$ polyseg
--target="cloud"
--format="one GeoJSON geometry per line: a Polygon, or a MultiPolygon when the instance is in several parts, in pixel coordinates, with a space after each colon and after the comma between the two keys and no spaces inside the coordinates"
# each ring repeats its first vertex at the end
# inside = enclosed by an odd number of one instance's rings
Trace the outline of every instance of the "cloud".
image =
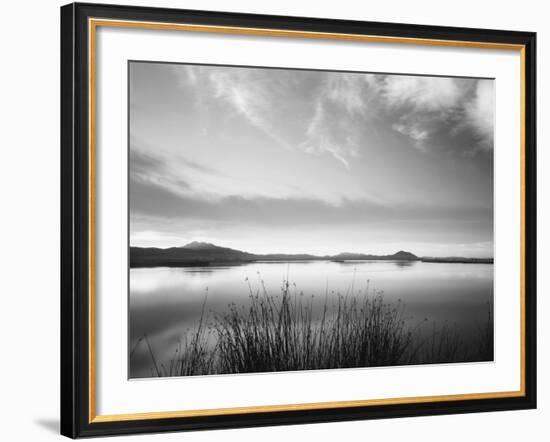
{"type": "Polygon", "coordinates": [[[271,110],[271,101],[266,82],[257,82],[261,78],[254,69],[232,68],[217,66],[185,65],[173,65],[173,72],[177,77],[180,88],[195,91],[194,98],[195,102],[199,107],[210,106],[219,106],[220,102],[224,102],[238,115],[244,118],[247,122],[273,139],[283,147],[288,148],[288,144],[273,128],[271,110]]]}
{"type": "Polygon", "coordinates": [[[464,94],[464,87],[459,86],[460,81],[452,78],[411,76],[386,75],[381,85],[381,93],[389,107],[399,107],[406,106],[416,111],[425,112],[432,112],[437,111],[445,113],[458,105],[464,94]]]}
{"type": "Polygon", "coordinates": [[[225,71],[213,71],[209,77],[214,84],[215,92],[215,97],[225,99],[235,110],[246,118],[255,126],[265,131],[268,131],[268,118],[264,117],[267,100],[264,90],[249,80],[250,75],[242,71],[235,72],[225,71]]]}
{"type": "Polygon", "coordinates": [[[470,101],[466,107],[466,112],[467,124],[474,128],[480,139],[480,145],[486,149],[492,149],[494,142],[494,81],[478,81],[474,98],[470,101]]]}
{"type": "Polygon", "coordinates": [[[223,68],[216,68],[201,72],[204,80],[209,82],[209,87],[215,99],[222,100],[247,121],[286,149],[292,148],[284,136],[284,132],[276,123],[276,115],[277,111],[274,107],[278,101],[285,99],[285,92],[277,89],[274,80],[268,75],[262,75],[259,70],[238,68],[231,69],[223,68]]]}
{"type": "Polygon", "coordinates": [[[129,157],[130,176],[138,180],[147,180],[153,171],[161,172],[165,166],[165,162],[160,158],[151,154],[134,148],[130,148],[129,157]]]}
{"type": "Polygon", "coordinates": [[[450,151],[462,156],[471,156],[483,151],[491,151],[493,146],[493,81],[459,78],[369,74],[333,73],[328,77],[318,95],[315,108],[306,132],[307,138],[301,146],[311,153],[328,152],[349,169],[353,159],[365,153],[368,147],[367,140],[372,140],[377,132],[377,124],[387,122],[392,129],[410,140],[413,147],[425,153],[437,150],[450,151]]]}
{"type": "Polygon", "coordinates": [[[190,65],[174,65],[172,70],[173,72],[179,80],[180,86],[184,87],[191,86],[195,86],[199,82],[200,78],[201,71],[203,71],[202,66],[190,65]]]}
{"type": "Polygon", "coordinates": [[[425,145],[426,140],[431,136],[431,132],[426,123],[416,118],[409,114],[400,118],[399,122],[393,124],[392,128],[398,132],[412,139],[415,145],[419,150],[424,151],[426,150],[425,145]]]}
{"type": "Polygon", "coordinates": [[[211,66],[192,66],[174,67],[179,76],[181,87],[195,89],[203,106],[218,106],[223,102],[239,117],[274,141],[276,145],[288,150],[299,150],[312,155],[329,155],[349,169],[354,159],[364,154],[378,131],[377,123],[385,124],[411,141],[410,145],[424,152],[452,147],[458,154],[471,155],[479,151],[490,151],[493,143],[493,81],[459,78],[399,75],[307,71],[211,66]],[[455,141],[455,137],[468,143],[461,146],[455,141]]]}
{"type": "Polygon", "coordinates": [[[366,91],[365,82],[362,74],[337,73],[328,76],[324,93],[324,98],[343,107],[350,116],[359,115],[366,116],[368,108],[367,106],[368,102],[366,91]]]}
{"type": "Polygon", "coordinates": [[[428,152],[433,145],[433,135],[444,126],[459,113],[458,109],[469,87],[469,83],[465,84],[459,80],[451,78],[407,76],[387,75],[380,83],[380,94],[385,105],[393,115],[395,122],[391,125],[394,130],[411,139],[412,145],[421,151],[428,152]]]}
{"type": "Polygon", "coordinates": [[[177,194],[190,194],[198,192],[190,183],[193,182],[202,182],[209,177],[219,177],[220,173],[213,169],[197,162],[189,160],[180,155],[170,155],[169,157],[156,153],[151,153],[151,149],[143,149],[138,142],[132,139],[129,151],[129,177],[132,184],[140,183],[144,185],[159,186],[177,194]]]}
{"type": "Polygon", "coordinates": [[[475,206],[437,206],[425,204],[397,205],[392,207],[364,199],[358,200],[343,199],[337,205],[322,200],[306,198],[275,198],[265,197],[247,198],[236,195],[216,198],[192,195],[178,194],[156,183],[131,180],[130,186],[130,212],[132,217],[151,216],[169,220],[179,219],[208,221],[218,223],[232,223],[240,225],[281,226],[291,227],[312,225],[353,225],[373,223],[404,222],[430,222],[485,223],[491,226],[493,213],[491,207],[475,206]]]}
{"type": "Polygon", "coordinates": [[[273,69],[257,69],[193,66],[186,66],[180,73],[180,87],[191,87],[201,91],[203,106],[205,102],[204,94],[212,98],[210,105],[217,105],[221,102],[227,105],[240,117],[273,140],[280,146],[289,150],[297,149],[313,155],[328,154],[349,168],[350,160],[358,154],[358,140],[361,126],[370,115],[365,93],[368,87],[363,74],[332,73],[273,69]]]}
{"type": "Polygon", "coordinates": [[[493,117],[494,101],[492,80],[482,80],[455,78],[399,76],[389,75],[378,81],[380,95],[393,120],[392,129],[411,139],[413,146],[424,152],[436,149],[452,150],[460,155],[470,156],[483,151],[493,150],[493,117]]]}
{"type": "Polygon", "coordinates": [[[361,143],[362,133],[366,126],[373,118],[373,113],[369,105],[372,98],[372,94],[369,89],[369,84],[364,80],[365,74],[333,73],[326,76],[325,80],[319,89],[315,103],[315,110],[307,126],[306,137],[301,146],[307,153],[328,153],[349,169],[353,158],[359,157],[363,143],[361,143]]]}
{"type": "Polygon", "coordinates": [[[334,120],[338,118],[336,112],[330,110],[331,106],[320,99],[316,105],[314,114],[307,128],[306,133],[307,139],[300,145],[307,153],[328,153],[342,163],[348,170],[350,166],[350,158],[358,155],[358,146],[356,129],[350,122],[343,120],[339,122],[334,120]]]}

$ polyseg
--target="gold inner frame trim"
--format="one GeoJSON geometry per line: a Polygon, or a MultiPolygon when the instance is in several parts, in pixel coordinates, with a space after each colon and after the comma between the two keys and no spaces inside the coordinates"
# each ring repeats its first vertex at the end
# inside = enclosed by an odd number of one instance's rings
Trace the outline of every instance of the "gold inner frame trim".
{"type": "Polygon", "coordinates": [[[89,423],[210,416],[330,409],[384,405],[411,404],[433,402],[509,398],[526,396],[525,371],[525,220],[525,112],[526,105],[525,76],[525,45],[516,44],[433,39],[303,31],[223,26],[100,19],[90,18],[88,22],[89,52],[88,58],[89,74],[88,82],[89,104],[89,234],[89,365],[88,369],[89,379],[89,423]],[[520,244],[520,389],[516,391],[507,391],[428,396],[290,404],[235,407],[231,408],[201,409],[104,415],[96,414],[96,208],[96,38],[97,30],[99,26],[106,27],[195,32],[276,37],[283,37],[381,43],[505,50],[518,51],[520,55],[520,181],[520,209],[521,213],[520,244]]]}

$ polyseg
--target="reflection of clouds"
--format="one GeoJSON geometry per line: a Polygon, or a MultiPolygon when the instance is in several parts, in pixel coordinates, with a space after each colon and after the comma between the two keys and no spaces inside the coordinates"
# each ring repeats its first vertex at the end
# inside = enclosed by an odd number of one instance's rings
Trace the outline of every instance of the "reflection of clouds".
{"type": "Polygon", "coordinates": [[[152,293],[157,291],[163,287],[163,283],[162,279],[154,277],[151,273],[151,269],[130,269],[130,279],[129,277],[130,291],[132,296],[142,294],[152,293]]]}
{"type": "MultiPolygon", "coordinates": [[[[214,272],[209,268],[189,268],[181,267],[177,268],[159,267],[153,268],[134,268],[130,269],[130,288],[132,295],[148,294],[161,292],[168,297],[179,296],[187,289],[193,289],[201,288],[204,281],[202,274],[214,272]]],[[[204,290],[207,290],[205,285],[204,290]]]]}

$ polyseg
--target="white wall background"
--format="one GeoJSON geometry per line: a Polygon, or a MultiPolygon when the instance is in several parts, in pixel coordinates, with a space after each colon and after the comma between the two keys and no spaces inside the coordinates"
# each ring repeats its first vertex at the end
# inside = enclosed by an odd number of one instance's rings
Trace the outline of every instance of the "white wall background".
{"type": "MultiPolygon", "coordinates": [[[[0,45],[0,208],[0,295],[3,301],[0,317],[0,439],[10,441],[44,441],[58,439],[59,380],[59,108],[59,7],[63,2],[56,0],[27,0],[3,4],[0,45]]],[[[382,2],[359,2],[352,0],[321,2],[228,0],[148,0],[142,1],[120,0],[127,4],[365,20],[534,31],[538,32],[539,260],[539,410],[326,424],[129,437],[120,440],[250,441],[310,440],[325,441],[349,439],[446,441],[483,440],[545,440],[550,434],[550,386],[545,371],[549,368],[550,347],[547,342],[550,322],[542,320],[550,311],[550,303],[545,297],[544,262],[550,251],[550,242],[543,226],[550,218],[550,205],[544,202],[544,189],[550,185],[550,174],[544,174],[544,166],[550,163],[549,152],[543,148],[550,137],[544,126],[550,101],[547,82],[549,75],[550,13],[544,2],[532,0],[508,2],[504,0],[447,2],[424,0],[390,0],[382,2]]]]}

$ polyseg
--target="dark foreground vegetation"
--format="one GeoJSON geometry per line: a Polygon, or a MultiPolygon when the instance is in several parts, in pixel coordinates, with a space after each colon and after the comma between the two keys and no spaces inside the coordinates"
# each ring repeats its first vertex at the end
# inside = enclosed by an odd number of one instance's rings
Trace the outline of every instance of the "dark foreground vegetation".
{"type": "Polygon", "coordinates": [[[427,318],[413,327],[404,315],[405,309],[401,301],[394,304],[385,303],[382,292],[369,290],[354,292],[353,284],[347,294],[337,296],[335,301],[329,301],[328,289],[321,307],[314,303],[314,296],[306,297],[285,281],[279,295],[270,295],[262,282],[260,289],[254,291],[249,283],[249,304],[240,306],[231,303],[225,313],[206,313],[206,296],[200,319],[194,329],[187,331],[169,361],[158,361],[147,335],[141,337],[130,352],[130,360],[138,345],[145,345],[151,358],[151,375],[160,377],[217,374],[326,369],[478,361],[493,361],[493,320],[489,307],[486,323],[479,327],[477,342],[465,344],[456,328],[448,325],[427,324],[427,318]]]}

